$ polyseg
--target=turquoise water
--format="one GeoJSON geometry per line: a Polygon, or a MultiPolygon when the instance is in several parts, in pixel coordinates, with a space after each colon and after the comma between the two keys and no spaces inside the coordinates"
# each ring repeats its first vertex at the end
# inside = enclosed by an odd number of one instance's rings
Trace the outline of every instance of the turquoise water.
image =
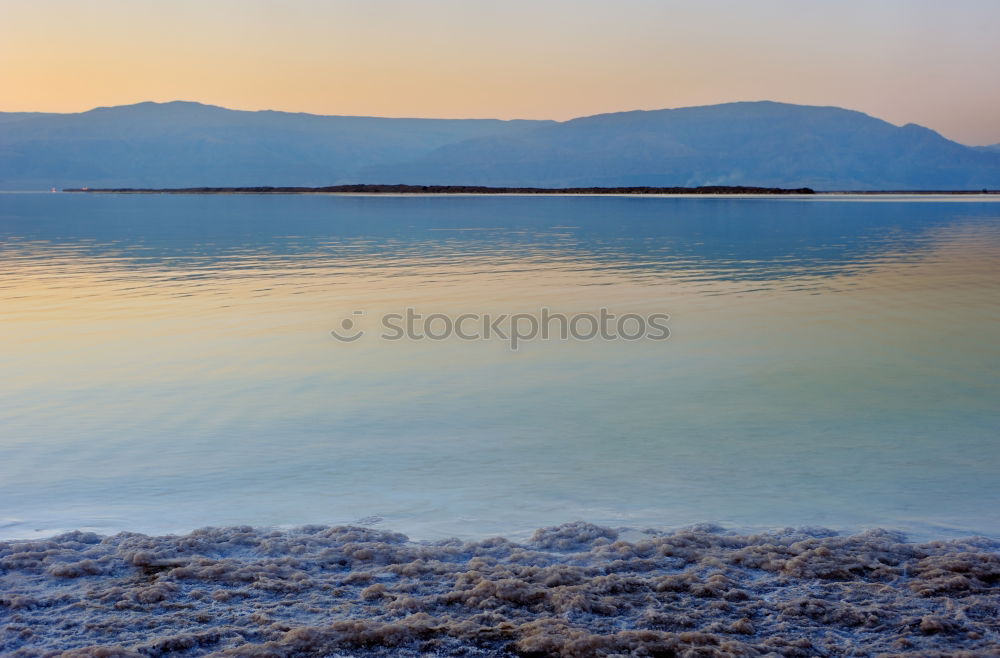
{"type": "Polygon", "coordinates": [[[72,528],[178,533],[204,525],[372,522],[422,538],[520,533],[573,519],[640,528],[712,522],[735,528],[825,526],[844,531],[875,526],[903,529],[918,537],[977,533],[1000,537],[1000,203],[984,198],[757,198],[186,196],[1,194],[0,219],[0,538],[45,535],[72,528]],[[383,340],[377,332],[381,316],[409,309],[445,315],[555,312],[669,314],[669,340],[526,340],[515,352],[504,340],[383,340]],[[364,336],[348,344],[330,336],[347,318],[364,336]]]}

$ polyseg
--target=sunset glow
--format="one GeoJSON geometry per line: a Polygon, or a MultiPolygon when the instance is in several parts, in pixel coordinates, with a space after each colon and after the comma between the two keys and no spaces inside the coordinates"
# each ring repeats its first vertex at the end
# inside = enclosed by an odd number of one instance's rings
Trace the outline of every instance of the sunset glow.
{"type": "Polygon", "coordinates": [[[1000,65],[995,39],[1000,30],[1000,4],[971,0],[946,5],[922,1],[805,3],[782,0],[754,3],[717,0],[697,4],[632,0],[614,3],[515,0],[501,4],[439,0],[428,2],[338,0],[174,2],[111,0],[99,3],[6,0],[0,8],[0,111],[76,112],[100,106],[185,99],[244,109],[274,109],[325,114],[428,117],[567,118],[605,112],[765,99],[857,109],[899,124],[918,122],[966,144],[1000,143],[1000,88],[992,78],[1000,65]]]}

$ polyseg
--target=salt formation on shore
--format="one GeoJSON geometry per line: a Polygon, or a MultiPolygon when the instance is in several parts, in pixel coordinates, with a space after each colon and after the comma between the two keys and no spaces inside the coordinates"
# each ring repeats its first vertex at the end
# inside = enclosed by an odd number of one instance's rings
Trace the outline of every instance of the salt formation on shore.
{"type": "Polygon", "coordinates": [[[1000,655],[1000,546],[984,538],[912,544],[892,532],[872,531],[849,537],[807,529],[741,537],[709,526],[669,533],[648,530],[625,542],[614,530],[582,523],[538,530],[528,543],[518,544],[499,538],[470,542],[411,543],[402,535],[361,527],[306,527],[284,532],[243,527],[199,530],[184,536],[151,537],[127,532],[107,538],[77,531],[47,540],[0,542],[0,652],[10,656],[236,656],[461,655],[584,656],[621,654],[671,656],[1000,655]]]}

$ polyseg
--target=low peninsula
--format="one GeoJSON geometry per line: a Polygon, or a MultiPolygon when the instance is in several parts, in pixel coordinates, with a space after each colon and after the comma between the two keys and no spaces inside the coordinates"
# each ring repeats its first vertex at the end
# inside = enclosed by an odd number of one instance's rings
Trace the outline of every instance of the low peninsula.
{"type": "Polygon", "coordinates": [[[319,187],[208,187],[174,188],[71,188],[62,190],[66,192],[153,194],[408,194],[515,194],[519,195],[536,194],[565,195],[575,194],[586,195],[639,195],[690,194],[720,195],[724,194],[745,195],[764,195],[815,194],[814,190],[807,187],[793,189],[739,186],[665,187],[646,186],[626,187],[578,187],[556,188],[528,187],[503,187],[447,185],[361,184],[350,184],[319,187]]]}

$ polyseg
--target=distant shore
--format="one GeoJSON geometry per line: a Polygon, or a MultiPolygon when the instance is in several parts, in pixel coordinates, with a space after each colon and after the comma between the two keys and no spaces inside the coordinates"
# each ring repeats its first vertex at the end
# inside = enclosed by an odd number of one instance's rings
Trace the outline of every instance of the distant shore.
{"type": "Polygon", "coordinates": [[[571,187],[563,188],[474,186],[452,185],[410,185],[353,184],[319,187],[205,187],[183,188],[71,188],[62,190],[66,192],[158,194],[516,194],[520,195],[537,194],[567,195],[571,194],[590,195],[624,195],[699,194],[713,195],[728,194],[760,194],[764,195],[815,194],[814,190],[806,187],[794,189],[738,186],[668,187],[639,186],[631,187],[571,187]]]}
{"type": "Polygon", "coordinates": [[[815,190],[809,187],[785,188],[738,186],[665,187],[647,186],[609,187],[569,187],[563,188],[471,186],[457,185],[351,184],[317,187],[279,186],[156,188],[65,188],[62,192],[120,194],[325,194],[448,195],[664,195],[813,195],[817,194],[850,195],[1000,195],[1000,190],[815,190]]]}

